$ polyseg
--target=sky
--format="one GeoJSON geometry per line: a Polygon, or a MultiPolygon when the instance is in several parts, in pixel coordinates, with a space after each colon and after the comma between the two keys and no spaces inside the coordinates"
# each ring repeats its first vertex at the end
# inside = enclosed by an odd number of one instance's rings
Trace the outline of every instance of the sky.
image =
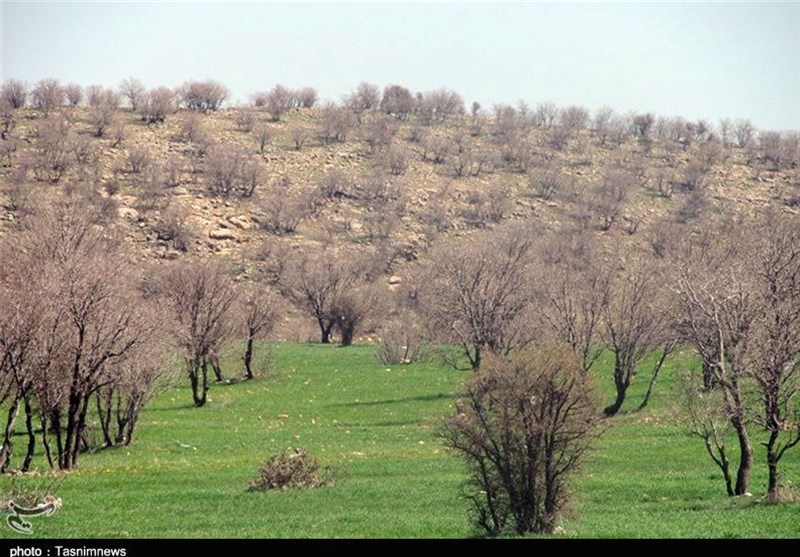
{"type": "Polygon", "coordinates": [[[149,86],[177,86],[189,79],[218,79],[232,91],[232,102],[247,101],[250,94],[281,83],[291,87],[314,85],[323,99],[337,100],[363,80],[381,86],[397,83],[419,92],[444,86],[460,93],[468,104],[478,100],[484,107],[523,100],[532,106],[547,99],[561,106],[577,104],[593,110],[607,105],[618,111],[651,111],[659,115],[697,119],[748,118],[761,129],[800,130],[800,2],[725,2],[497,3],[457,2],[439,3],[331,2],[313,3],[235,2],[0,2],[0,79],[18,78],[30,83],[50,75],[64,82],[114,86],[127,77],[137,77],[149,86]]]}

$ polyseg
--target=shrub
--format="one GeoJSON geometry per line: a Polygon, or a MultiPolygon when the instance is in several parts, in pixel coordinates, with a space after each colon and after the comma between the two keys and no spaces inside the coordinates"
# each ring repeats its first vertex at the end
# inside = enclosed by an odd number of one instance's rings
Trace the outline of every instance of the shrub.
{"type": "Polygon", "coordinates": [[[565,349],[543,349],[514,355],[510,360],[491,358],[467,384],[465,391],[456,402],[456,414],[446,420],[442,434],[445,445],[459,454],[471,473],[464,492],[474,511],[474,523],[489,535],[512,533],[520,535],[553,531],[568,499],[567,482],[575,474],[592,438],[599,418],[591,398],[587,377],[575,356],[565,349]]]}
{"type": "Polygon", "coordinates": [[[384,365],[398,365],[421,361],[424,357],[423,338],[420,327],[406,319],[401,319],[383,326],[380,331],[381,341],[376,348],[374,354],[378,362],[384,365]]]}
{"type": "Polygon", "coordinates": [[[261,468],[257,478],[249,482],[249,491],[263,491],[292,488],[316,488],[331,485],[330,468],[321,469],[319,461],[304,448],[295,448],[270,457],[261,468]]]}

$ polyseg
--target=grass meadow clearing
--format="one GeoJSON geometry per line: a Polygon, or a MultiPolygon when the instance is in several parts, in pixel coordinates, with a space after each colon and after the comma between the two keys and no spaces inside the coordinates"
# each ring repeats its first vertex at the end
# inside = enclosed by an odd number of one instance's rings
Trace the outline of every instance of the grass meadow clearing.
{"type": "MultiPolygon", "coordinates": [[[[64,505],[53,517],[32,519],[35,538],[93,537],[264,538],[358,538],[365,537],[462,538],[476,535],[469,522],[466,502],[458,495],[466,474],[460,460],[443,449],[435,434],[442,417],[452,412],[452,399],[469,372],[454,370],[434,361],[402,366],[386,366],[376,363],[371,346],[343,348],[323,345],[275,344],[273,369],[267,376],[248,382],[212,386],[207,407],[193,409],[188,385],[165,391],[145,409],[133,445],[82,455],[79,469],[65,476],[55,490],[64,505]],[[290,447],[304,447],[334,471],[333,486],[306,491],[250,492],[246,487],[268,456],[290,447]]],[[[800,504],[769,505],[760,500],[767,487],[763,450],[758,446],[750,497],[728,498],[717,468],[706,455],[700,439],[690,436],[679,422],[673,371],[690,360],[679,354],[664,370],[648,408],[635,413],[648,378],[637,377],[621,414],[604,422],[605,429],[573,485],[573,500],[559,536],[589,538],[628,537],[800,537],[800,504]]],[[[784,484],[800,482],[800,449],[789,452],[782,463],[784,484]]],[[[598,397],[605,403],[611,398],[610,372],[605,361],[596,369],[598,397]]],[[[0,537],[18,536],[3,526],[0,537]]],[[[7,476],[0,485],[8,489],[7,476]]]]}

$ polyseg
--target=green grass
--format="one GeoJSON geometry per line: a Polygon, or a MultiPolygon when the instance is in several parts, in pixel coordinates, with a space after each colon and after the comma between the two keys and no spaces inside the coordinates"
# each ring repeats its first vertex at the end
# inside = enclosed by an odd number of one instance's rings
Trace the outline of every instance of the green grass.
{"type": "MultiPolygon", "coordinates": [[[[66,476],[56,490],[64,506],[54,517],[32,519],[35,538],[78,537],[465,537],[473,535],[458,489],[465,476],[460,461],[443,450],[434,433],[442,417],[452,410],[452,397],[467,374],[432,363],[388,367],[374,363],[370,346],[343,347],[281,344],[275,347],[276,370],[266,379],[212,388],[207,408],[192,409],[188,386],[166,392],[146,407],[134,445],[81,456],[80,469],[66,476]],[[247,484],[268,456],[292,446],[304,446],[335,471],[335,485],[315,490],[259,493],[247,492],[247,484]]],[[[636,414],[628,411],[639,403],[647,378],[634,385],[622,415],[606,421],[607,428],[573,486],[574,497],[569,516],[563,522],[566,537],[800,537],[800,504],[768,505],[760,501],[766,483],[762,453],[758,453],[751,498],[726,498],[720,476],[699,442],[677,425],[672,400],[674,385],[670,366],[657,386],[650,408],[636,414]]],[[[785,479],[797,481],[800,474],[800,449],[784,458],[785,479]]],[[[605,403],[611,396],[606,364],[598,369],[600,393],[605,403]]],[[[2,526],[0,536],[16,536],[2,526]]]]}

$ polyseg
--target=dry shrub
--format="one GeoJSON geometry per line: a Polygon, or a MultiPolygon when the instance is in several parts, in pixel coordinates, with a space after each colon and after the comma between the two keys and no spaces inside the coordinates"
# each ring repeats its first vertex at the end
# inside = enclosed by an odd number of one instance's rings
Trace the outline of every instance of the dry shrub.
{"type": "Polygon", "coordinates": [[[304,448],[294,448],[270,457],[260,470],[257,478],[249,482],[249,491],[263,491],[293,488],[316,488],[331,485],[330,468],[321,468],[318,460],[304,448]]]}
{"type": "Polygon", "coordinates": [[[471,504],[475,524],[489,535],[512,533],[520,535],[553,531],[568,499],[568,483],[580,464],[593,436],[599,417],[591,398],[588,379],[576,357],[566,349],[551,348],[515,354],[511,359],[491,358],[467,384],[464,392],[456,402],[456,414],[447,419],[441,434],[447,447],[459,454],[470,471],[464,494],[471,504]]]}
{"type": "Polygon", "coordinates": [[[384,365],[398,365],[422,361],[424,356],[423,335],[419,326],[405,319],[401,319],[387,324],[381,328],[380,334],[381,340],[374,353],[378,362],[384,365]]]}

